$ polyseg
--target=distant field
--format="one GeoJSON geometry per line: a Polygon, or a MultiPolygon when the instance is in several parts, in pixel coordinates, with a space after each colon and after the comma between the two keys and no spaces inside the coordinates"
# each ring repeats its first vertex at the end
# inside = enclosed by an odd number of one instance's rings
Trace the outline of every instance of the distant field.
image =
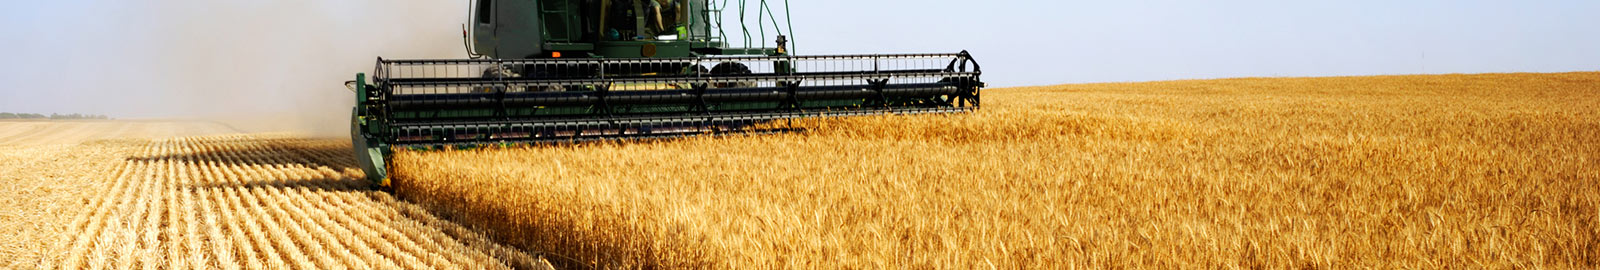
{"type": "Polygon", "coordinates": [[[605,143],[555,147],[399,153],[393,168],[398,193],[508,244],[557,257],[568,266],[771,268],[919,268],[950,269],[1106,267],[1431,268],[1529,267],[1596,268],[1600,260],[1600,73],[1577,73],[1239,79],[1070,85],[986,90],[982,111],[964,115],[856,118],[799,122],[808,132],[766,136],[707,138],[625,144],[605,143]]]}
{"type": "Polygon", "coordinates": [[[238,132],[224,125],[206,122],[168,121],[122,121],[100,120],[24,120],[0,119],[0,150],[9,147],[48,144],[75,144],[88,141],[107,139],[142,139],[223,134],[238,132]]]}

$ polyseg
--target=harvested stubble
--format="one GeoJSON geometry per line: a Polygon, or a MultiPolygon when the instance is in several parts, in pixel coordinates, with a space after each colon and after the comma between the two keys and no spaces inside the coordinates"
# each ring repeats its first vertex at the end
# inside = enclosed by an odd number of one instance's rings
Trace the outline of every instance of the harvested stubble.
{"type": "Polygon", "coordinates": [[[97,176],[118,166],[122,157],[133,154],[137,148],[127,141],[104,141],[77,145],[0,145],[0,269],[20,269],[37,262],[42,255],[50,253],[47,248],[52,236],[65,233],[75,229],[65,226],[71,219],[70,215],[84,210],[73,206],[81,201],[82,190],[89,190],[98,185],[97,176]]]}
{"type": "Polygon", "coordinates": [[[86,150],[95,162],[116,164],[101,177],[81,176],[100,183],[60,191],[82,199],[65,201],[68,215],[58,220],[61,228],[38,235],[27,253],[36,256],[11,261],[11,267],[53,269],[103,268],[286,269],[483,269],[533,268],[540,261],[524,253],[495,243],[458,225],[436,218],[417,207],[370,188],[348,155],[349,145],[345,140],[306,140],[280,136],[232,135],[128,142],[86,150]]]}
{"type": "Polygon", "coordinates": [[[515,246],[570,257],[568,264],[614,267],[813,268],[1043,268],[1145,266],[1378,268],[1503,267],[1593,268],[1600,265],[1600,101],[1600,73],[1563,73],[1248,79],[1093,84],[987,90],[983,111],[965,115],[883,117],[805,121],[799,134],[458,151],[400,152],[393,165],[398,193],[515,246]]]}
{"type": "Polygon", "coordinates": [[[111,177],[103,175],[122,167],[122,158],[133,154],[139,149],[140,141],[129,139],[231,133],[231,129],[215,123],[180,121],[28,120],[0,120],[0,269],[26,268],[38,262],[41,256],[53,252],[47,249],[54,236],[71,232],[68,223],[74,214],[86,210],[78,207],[88,201],[85,197],[111,177]]]}

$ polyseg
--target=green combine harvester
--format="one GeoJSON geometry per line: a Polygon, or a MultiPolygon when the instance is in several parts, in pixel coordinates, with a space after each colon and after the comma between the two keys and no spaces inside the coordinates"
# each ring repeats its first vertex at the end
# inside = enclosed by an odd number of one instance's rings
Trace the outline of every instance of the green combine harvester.
{"type": "Polygon", "coordinates": [[[785,129],[762,123],[795,118],[869,115],[966,112],[978,108],[981,70],[969,53],[791,56],[788,41],[766,0],[754,4],[760,38],[754,38],[743,21],[747,2],[737,1],[745,46],[733,47],[725,42],[721,17],[730,2],[710,0],[472,0],[469,27],[463,26],[463,39],[471,59],[425,60],[378,60],[370,82],[362,73],[346,85],[355,91],[357,103],[353,108],[352,135],[356,157],[370,180],[387,187],[386,159],[393,147],[429,147],[676,137],[709,134],[779,132],[785,129]],[[775,48],[754,47],[749,41],[766,40],[766,20],[775,28],[775,48]]]}

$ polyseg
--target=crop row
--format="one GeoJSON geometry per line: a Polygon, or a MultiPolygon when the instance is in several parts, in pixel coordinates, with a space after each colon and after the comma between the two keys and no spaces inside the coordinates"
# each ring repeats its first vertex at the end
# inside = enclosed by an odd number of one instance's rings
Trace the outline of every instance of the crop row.
{"type": "Polygon", "coordinates": [[[371,190],[348,159],[348,143],[254,135],[231,135],[171,139],[152,142],[111,171],[107,182],[83,203],[84,211],[70,219],[68,232],[48,246],[53,253],[39,261],[41,268],[147,269],[170,268],[266,269],[423,269],[456,268],[489,269],[528,268],[538,260],[515,249],[507,248],[384,193],[371,190]]]}

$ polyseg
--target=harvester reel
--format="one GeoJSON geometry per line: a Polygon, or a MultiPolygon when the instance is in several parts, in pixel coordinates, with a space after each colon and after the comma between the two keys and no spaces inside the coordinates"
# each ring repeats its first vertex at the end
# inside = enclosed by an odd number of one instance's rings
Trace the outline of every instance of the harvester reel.
{"type": "Polygon", "coordinates": [[[819,56],[728,56],[685,58],[379,60],[370,87],[359,74],[352,88],[359,89],[351,127],[356,152],[370,181],[383,184],[390,147],[470,146],[527,142],[536,143],[663,138],[725,133],[770,133],[791,130],[776,123],[794,118],[965,112],[977,109],[978,93],[983,86],[975,62],[964,54],[839,55],[819,56]]]}

